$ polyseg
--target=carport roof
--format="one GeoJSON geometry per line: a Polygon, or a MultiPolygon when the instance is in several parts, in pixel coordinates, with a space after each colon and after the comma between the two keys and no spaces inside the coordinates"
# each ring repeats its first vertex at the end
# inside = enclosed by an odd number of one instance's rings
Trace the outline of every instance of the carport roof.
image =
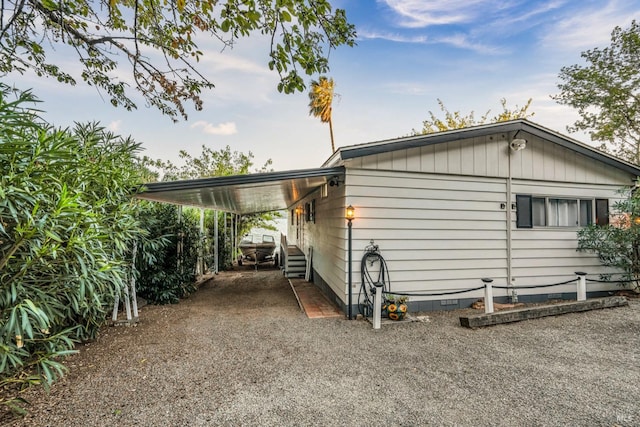
{"type": "Polygon", "coordinates": [[[334,176],[342,176],[345,168],[340,166],[279,172],[271,172],[176,181],[161,182],[145,184],[145,189],[136,195],[135,198],[175,204],[213,209],[240,214],[256,213],[284,209],[292,205],[326,183],[334,176]]]}

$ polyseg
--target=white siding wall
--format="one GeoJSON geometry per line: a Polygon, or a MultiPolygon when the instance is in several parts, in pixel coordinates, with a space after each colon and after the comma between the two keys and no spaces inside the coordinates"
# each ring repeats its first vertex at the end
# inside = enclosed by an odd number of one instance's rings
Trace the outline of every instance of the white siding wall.
{"type": "Polygon", "coordinates": [[[317,191],[304,198],[297,204],[289,208],[289,215],[291,215],[291,210],[298,206],[302,209],[305,204],[315,199],[315,222],[306,222],[302,214],[302,239],[296,242],[296,224],[292,225],[289,217],[288,238],[290,244],[295,244],[307,255],[309,246],[313,246],[313,252],[317,255],[312,257],[313,268],[323,278],[334,293],[344,301],[346,301],[347,283],[346,277],[347,259],[346,251],[347,247],[346,239],[345,200],[344,194],[345,185],[327,187],[328,194],[326,198],[321,197],[321,191],[317,191]]]}
{"type": "Polygon", "coordinates": [[[512,154],[512,178],[517,178],[542,181],[565,182],[573,184],[585,183],[590,184],[614,184],[618,188],[623,185],[631,184],[633,177],[619,170],[545,140],[527,136],[528,143],[525,149],[512,154]]]}
{"type": "MultiPolygon", "coordinates": [[[[489,136],[368,156],[347,161],[347,194],[343,204],[351,204],[357,208],[357,218],[354,222],[354,282],[360,282],[359,263],[365,247],[372,238],[389,264],[392,290],[434,292],[449,291],[479,286],[482,277],[491,277],[498,286],[508,284],[507,213],[501,206],[507,199],[507,185],[510,165],[512,177],[512,203],[517,194],[526,194],[578,198],[608,198],[612,207],[618,189],[633,182],[634,177],[597,161],[536,137],[524,135],[528,142],[524,150],[512,153],[507,144],[512,135],[498,134],[489,136]]],[[[576,252],[578,228],[517,229],[515,210],[510,217],[512,236],[511,268],[514,285],[533,285],[555,283],[575,277],[574,271],[584,271],[594,275],[604,271],[595,255],[576,252]]],[[[565,286],[532,290],[518,290],[519,294],[551,294],[575,291],[573,284],[565,286]]],[[[612,285],[589,284],[588,291],[611,289],[612,285]]],[[[478,292],[458,296],[465,299],[482,295],[478,292]]],[[[497,290],[496,296],[507,296],[507,291],[497,290]]],[[[429,299],[446,299],[450,297],[434,297],[429,299]]]]}
{"type": "Polygon", "coordinates": [[[434,173],[504,177],[508,176],[508,164],[504,152],[507,146],[505,134],[450,142],[446,144],[440,144],[385,153],[349,160],[348,165],[356,168],[434,173]]]}
{"type": "Polygon", "coordinates": [[[459,175],[508,178],[509,168],[509,156],[511,156],[512,178],[578,183],[611,184],[619,185],[630,184],[634,178],[627,174],[597,161],[542,139],[528,135],[524,135],[528,142],[524,150],[511,153],[508,144],[509,136],[501,133],[491,136],[481,137],[422,147],[374,155],[353,159],[346,162],[347,167],[362,169],[372,169],[459,175]]]}
{"type": "MultiPolygon", "coordinates": [[[[535,285],[560,282],[575,277],[575,271],[583,271],[591,275],[607,272],[594,254],[576,252],[578,227],[543,227],[528,229],[517,229],[514,213],[512,225],[512,274],[515,285],[535,285]]],[[[609,199],[610,210],[619,196],[616,192],[621,187],[617,185],[577,184],[514,180],[512,186],[514,203],[516,194],[590,199],[595,198],[609,199]]],[[[576,290],[574,284],[540,290],[518,290],[519,294],[571,292],[576,290]]],[[[612,285],[588,283],[588,291],[611,289],[612,285]]]]}
{"type": "MultiPolygon", "coordinates": [[[[506,211],[500,205],[506,201],[506,184],[504,179],[474,178],[442,175],[366,170],[349,168],[346,177],[348,195],[346,202],[357,208],[353,229],[353,266],[357,292],[360,281],[360,261],[370,240],[374,240],[388,264],[392,291],[411,291],[438,292],[478,287],[485,276],[504,281],[506,277],[506,211]]],[[[479,291],[461,297],[480,297],[479,291]]],[[[422,298],[414,297],[414,301],[422,299],[443,299],[440,297],[422,298]]]]}

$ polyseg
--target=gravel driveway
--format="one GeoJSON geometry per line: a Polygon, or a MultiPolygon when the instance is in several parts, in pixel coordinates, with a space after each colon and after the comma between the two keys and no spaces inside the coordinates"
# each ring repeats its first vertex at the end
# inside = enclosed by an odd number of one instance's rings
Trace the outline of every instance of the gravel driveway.
{"type": "Polygon", "coordinates": [[[222,273],[204,284],[195,295],[175,306],[145,306],[141,311],[141,321],[137,327],[108,327],[96,342],[80,347],[81,353],[68,359],[70,374],[54,385],[49,395],[32,389],[24,396],[32,402],[31,414],[21,420],[4,423],[17,426],[329,426],[536,426],[640,426],[640,302],[632,301],[629,306],[472,330],[459,327],[458,316],[465,311],[428,314],[428,321],[387,325],[375,332],[368,322],[339,319],[308,319],[301,313],[286,280],[277,270],[254,272],[251,268],[222,273]]]}

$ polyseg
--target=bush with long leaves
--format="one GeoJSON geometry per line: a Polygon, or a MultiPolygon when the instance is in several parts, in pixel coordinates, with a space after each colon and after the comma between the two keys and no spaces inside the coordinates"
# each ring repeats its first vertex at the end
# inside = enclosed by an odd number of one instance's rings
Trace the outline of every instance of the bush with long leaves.
{"type": "Polygon", "coordinates": [[[137,290],[139,295],[154,304],[162,304],[177,303],[182,298],[195,291],[194,287],[199,233],[196,217],[187,210],[180,220],[178,216],[178,206],[154,203],[143,203],[140,214],[141,225],[147,232],[147,236],[141,240],[142,248],[138,253],[136,262],[137,290]],[[183,251],[178,252],[179,242],[183,251]]]}
{"type": "MultiPolygon", "coordinates": [[[[0,84],[0,168],[3,172],[0,186],[0,388],[12,383],[49,385],[65,371],[60,358],[71,353],[75,342],[95,338],[116,292],[120,292],[126,280],[131,243],[143,233],[136,218],[136,203],[129,197],[133,189],[141,182],[140,169],[135,163],[135,153],[140,149],[138,144],[110,133],[96,124],[76,125],[75,129],[59,130],[44,122],[34,109],[37,101],[30,92],[18,92],[0,84]]],[[[16,405],[19,401],[0,398],[0,405],[16,405]]]]}
{"type": "Polygon", "coordinates": [[[611,216],[610,224],[603,226],[591,225],[582,229],[578,232],[578,251],[584,252],[595,253],[600,261],[605,266],[609,267],[620,274],[602,274],[600,278],[608,280],[620,280],[620,286],[628,287],[640,293],[640,194],[636,187],[619,190],[624,198],[614,203],[613,210],[615,214],[611,216]]]}

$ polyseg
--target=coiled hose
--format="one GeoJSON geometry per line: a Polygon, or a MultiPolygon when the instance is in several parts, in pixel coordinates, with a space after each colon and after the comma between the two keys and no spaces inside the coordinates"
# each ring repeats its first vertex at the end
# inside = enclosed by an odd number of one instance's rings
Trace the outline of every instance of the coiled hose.
{"type": "MultiPolygon", "coordinates": [[[[388,275],[388,268],[385,260],[379,252],[379,246],[372,243],[365,248],[365,252],[361,261],[361,286],[358,300],[359,312],[365,317],[369,317],[373,312],[374,297],[376,285],[382,285],[382,289],[383,295],[390,293],[391,287],[388,275]]],[[[386,296],[382,299],[386,300],[386,296]]]]}

